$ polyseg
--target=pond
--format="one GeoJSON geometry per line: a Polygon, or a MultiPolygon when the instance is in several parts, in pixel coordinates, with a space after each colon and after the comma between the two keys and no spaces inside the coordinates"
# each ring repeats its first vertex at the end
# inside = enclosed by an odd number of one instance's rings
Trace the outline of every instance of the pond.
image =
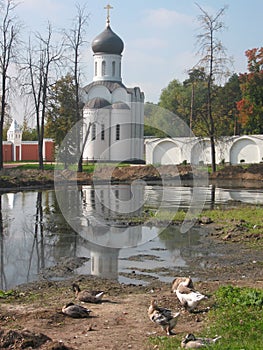
{"type": "Polygon", "coordinates": [[[197,228],[191,218],[204,208],[237,206],[246,203],[263,204],[263,189],[232,189],[210,186],[195,188],[188,186],[152,186],[141,183],[131,185],[111,185],[103,184],[70,189],[61,187],[54,190],[47,190],[12,192],[0,194],[0,245],[1,255],[0,278],[0,289],[7,290],[18,285],[43,278],[52,280],[70,277],[75,273],[87,275],[89,274],[112,279],[125,283],[147,283],[148,276],[165,281],[171,280],[171,276],[161,272],[171,268],[175,271],[186,270],[194,256],[198,258],[198,264],[205,264],[209,255],[222,254],[201,246],[206,234],[204,230],[197,228]],[[189,212],[189,220],[179,226],[169,225],[169,221],[179,208],[189,212]],[[151,219],[162,218],[165,213],[167,225],[160,227],[151,219]],[[136,278],[131,277],[136,271],[136,278]],[[145,217],[144,221],[136,220],[145,217]]]}

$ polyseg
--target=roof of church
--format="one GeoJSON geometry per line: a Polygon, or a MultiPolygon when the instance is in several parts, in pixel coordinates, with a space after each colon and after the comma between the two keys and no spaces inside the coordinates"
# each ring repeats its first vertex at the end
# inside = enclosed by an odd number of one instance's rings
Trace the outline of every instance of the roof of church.
{"type": "Polygon", "coordinates": [[[124,48],[124,44],[122,40],[117,34],[113,32],[109,24],[108,24],[104,31],[97,36],[95,38],[92,43],[92,49],[94,53],[101,53],[114,54],[121,55],[122,52],[124,48]]]}
{"type": "Polygon", "coordinates": [[[120,101],[121,102],[116,102],[112,104],[112,109],[127,109],[127,110],[131,108],[125,103],[120,101]]]}
{"type": "Polygon", "coordinates": [[[118,88],[123,88],[127,91],[130,90],[126,88],[125,85],[120,82],[114,81],[94,81],[96,82],[92,82],[83,88],[86,93],[88,93],[92,87],[99,85],[102,85],[106,87],[111,93],[118,88]]]}
{"type": "Polygon", "coordinates": [[[85,105],[86,108],[92,109],[96,109],[103,108],[111,105],[110,104],[106,99],[105,99],[101,97],[96,97],[88,101],[85,105]]]}

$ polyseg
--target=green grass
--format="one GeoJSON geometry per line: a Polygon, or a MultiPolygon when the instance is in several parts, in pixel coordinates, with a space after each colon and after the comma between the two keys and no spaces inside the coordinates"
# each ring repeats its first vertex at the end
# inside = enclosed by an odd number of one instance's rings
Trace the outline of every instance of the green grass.
{"type": "Polygon", "coordinates": [[[209,330],[210,335],[219,334],[223,337],[219,344],[214,347],[214,349],[240,349],[249,349],[258,350],[262,349],[263,311],[263,290],[261,290],[250,288],[242,288],[230,286],[226,286],[218,289],[215,295],[216,301],[216,307],[209,315],[208,324],[212,323],[209,330]]]}
{"type": "MultiPolygon", "coordinates": [[[[90,164],[83,164],[83,171],[88,173],[92,173],[93,172],[95,167],[112,167],[116,167],[116,165],[117,164],[109,163],[100,163],[102,164],[97,163],[97,164],[92,163],[90,164]]],[[[38,163],[18,163],[14,162],[14,164],[18,164],[16,168],[14,169],[18,169],[29,170],[34,169],[38,170],[40,168],[39,167],[38,163]]],[[[48,163],[44,164],[44,170],[52,170],[56,169],[60,167],[60,165],[55,163],[48,163]]],[[[77,164],[70,166],[69,165],[69,169],[75,171],[77,170],[77,164]]],[[[117,167],[122,167],[129,166],[129,164],[121,163],[117,165],[117,167]]],[[[61,168],[63,169],[63,164],[61,168]]]]}
{"type": "Polygon", "coordinates": [[[231,208],[212,210],[203,211],[200,216],[206,216],[210,217],[217,226],[221,228],[220,231],[220,236],[223,238],[228,233],[236,240],[242,241],[250,246],[255,248],[262,249],[263,243],[263,206],[255,205],[249,206],[243,206],[235,208],[231,208]]]}
{"type": "Polygon", "coordinates": [[[12,290],[5,291],[1,290],[0,291],[0,298],[3,299],[9,298],[10,296],[14,296],[15,292],[12,290]]]}
{"type": "MultiPolygon", "coordinates": [[[[39,169],[39,165],[36,163],[28,163],[22,164],[24,163],[18,163],[20,164],[13,169],[31,170],[35,170],[34,169],[38,170],[39,169]]],[[[48,164],[44,164],[44,170],[54,170],[55,166],[55,164],[47,163],[48,164]]]]}
{"type": "MultiPolygon", "coordinates": [[[[216,350],[262,350],[263,310],[263,290],[251,288],[244,288],[229,286],[221,286],[215,293],[215,306],[209,311],[205,326],[202,333],[195,335],[206,337],[213,337],[218,334],[222,337],[218,342],[209,348],[216,350]]],[[[159,350],[171,350],[180,349],[181,337],[169,337],[164,336],[160,337],[151,337],[149,341],[153,344],[158,346],[159,350]]]]}
{"type": "Polygon", "coordinates": [[[252,206],[246,205],[248,206],[241,206],[236,208],[232,208],[208,210],[204,210],[199,216],[208,216],[214,221],[219,224],[222,223],[222,224],[240,221],[241,219],[247,223],[248,228],[253,227],[256,225],[262,225],[263,221],[263,206],[251,205],[252,206]]]}

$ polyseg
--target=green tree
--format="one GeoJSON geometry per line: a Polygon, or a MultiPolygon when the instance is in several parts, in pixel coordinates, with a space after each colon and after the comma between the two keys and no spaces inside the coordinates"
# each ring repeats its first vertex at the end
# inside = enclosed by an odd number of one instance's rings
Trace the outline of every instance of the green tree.
{"type": "Polygon", "coordinates": [[[189,127],[192,132],[197,136],[205,136],[206,125],[205,121],[206,121],[203,117],[203,111],[206,99],[207,76],[205,73],[204,68],[200,67],[201,68],[194,68],[188,72],[189,77],[183,83],[185,87],[189,90],[189,96],[188,105],[190,106],[189,111],[189,127]]]}
{"type": "Polygon", "coordinates": [[[172,137],[189,136],[189,128],[182,118],[178,117],[178,115],[172,112],[168,108],[164,108],[159,105],[149,104],[145,104],[145,135],[159,137],[172,137]]]}
{"type": "Polygon", "coordinates": [[[240,133],[240,126],[238,122],[238,116],[237,103],[241,97],[241,92],[239,79],[237,74],[233,74],[229,79],[224,86],[218,87],[216,95],[214,99],[213,109],[216,122],[215,127],[216,136],[236,135],[240,133]]]}
{"type": "Polygon", "coordinates": [[[56,146],[60,146],[64,138],[68,132],[73,126],[76,122],[75,111],[75,88],[74,79],[72,75],[68,74],[60,79],[52,86],[50,96],[48,100],[48,111],[46,117],[46,123],[45,136],[53,138],[56,146]]]}
{"type": "Polygon", "coordinates": [[[146,104],[145,102],[144,113],[144,136],[153,136],[158,138],[161,137],[167,137],[168,135],[157,127],[153,125],[157,123],[155,123],[155,113],[156,107],[158,110],[158,105],[151,103],[147,102],[146,104]]]}
{"type": "Polygon", "coordinates": [[[239,119],[245,133],[252,134],[263,134],[263,47],[253,49],[245,51],[248,61],[248,73],[241,74],[239,75],[240,83],[242,94],[242,99],[238,101],[237,106],[239,113],[239,119]]]}
{"type": "Polygon", "coordinates": [[[35,128],[30,128],[26,119],[24,119],[22,129],[22,137],[23,141],[37,141],[38,139],[37,129],[35,128]]]}
{"type": "Polygon", "coordinates": [[[159,102],[159,106],[173,113],[182,119],[188,124],[189,124],[188,118],[190,105],[189,103],[190,93],[190,89],[187,89],[182,83],[175,79],[168,84],[167,88],[164,88],[162,91],[159,102]]]}
{"type": "Polygon", "coordinates": [[[3,128],[3,140],[7,141],[7,133],[10,127],[12,122],[12,118],[10,112],[10,106],[8,103],[5,108],[5,118],[3,128]]]}

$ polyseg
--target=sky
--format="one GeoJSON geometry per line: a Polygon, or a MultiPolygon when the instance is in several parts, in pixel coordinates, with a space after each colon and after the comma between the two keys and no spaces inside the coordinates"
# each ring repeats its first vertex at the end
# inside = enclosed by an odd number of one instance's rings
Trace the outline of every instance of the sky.
{"type": "MultiPolygon", "coordinates": [[[[233,58],[233,73],[243,73],[247,71],[247,63],[245,50],[263,46],[262,39],[262,24],[263,0],[199,0],[195,1],[189,0],[135,0],[131,1],[121,0],[111,0],[110,3],[113,8],[110,14],[112,30],[121,37],[125,45],[122,61],[122,75],[123,83],[128,87],[139,86],[145,94],[145,101],[149,102],[158,103],[161,92],[174,78],[182,82],[188,77],[187,73],[198,61],[196,39],[197,35],[201,33],[198,17],[201,13],[196,4],[197,3],[210,14],[216,14],[224,5],[228,6],[222,20],[227,28],[218,35],[226,49],[227,55],[233,58]]],[[[76,3],[81,6],[86,5],[86,10],[89,15],[88,26],[86,35],[87,45],[83,53],[85,86],[93,80],[93,59],[91,47],[92,40],[106,28],[106,11],[104,7],[108,4],[107,0],[44,0],[21,0],[16,12],[20,20],[25,23],[24,33],[27,37],[29,32],[44,31],[49,21],[54,28],[70,28],[76,12],[76,3]]]]}

